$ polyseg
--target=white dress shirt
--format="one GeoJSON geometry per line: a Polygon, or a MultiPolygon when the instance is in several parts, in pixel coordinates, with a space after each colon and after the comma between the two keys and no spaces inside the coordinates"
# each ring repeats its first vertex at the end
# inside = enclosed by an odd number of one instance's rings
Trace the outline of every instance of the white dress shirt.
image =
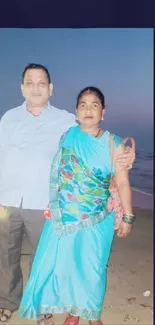
{"type": "Polygon", "coordinates": [[[59,141],[62,134],[70,127],[76,125],[75,119],[75,115],[67,112],[66,110],[61,110],[54,107],[48,103],[48,106],[43,110],[39,116],[33,116],[26,108],[26,101],[21,106],[11,109],[4,114],[0,122],[0,205],[18,207],[20,206],[22,199],[22,207],[26,209],[45,209],[48,204],[49,198],[49,177],[51,164],[54,156],[58,148],[59,141]]]}

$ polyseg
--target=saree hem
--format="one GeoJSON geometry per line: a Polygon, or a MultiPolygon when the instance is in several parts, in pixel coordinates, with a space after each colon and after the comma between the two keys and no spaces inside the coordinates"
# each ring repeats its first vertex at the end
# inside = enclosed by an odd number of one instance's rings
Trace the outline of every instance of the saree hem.
{"type": "Polygon", "coordinates": [[[84,319],[89,320],[100,320],[102,309],[98,311],[93,311],[89,309],[85,308],[78,307],[73,305],[68,305],[63,307],[53,306],[40,306],[38,315],[34,310],[29,310],[28,314],[26,311],[24,315],[20,315],[21,318],[27,318],[33,320],[37,320],[40,315],[43,314],[57,314],[70,313],[76,316],[78,316],[84,319]]]}

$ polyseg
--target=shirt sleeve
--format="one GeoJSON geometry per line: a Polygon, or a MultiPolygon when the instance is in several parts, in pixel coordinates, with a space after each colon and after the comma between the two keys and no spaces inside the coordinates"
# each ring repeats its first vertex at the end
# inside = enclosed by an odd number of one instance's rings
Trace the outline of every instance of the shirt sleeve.
{"type": "Polygon", "coordinates": [[[119,147],[120,145],[121,144],[123,143],[123,138],[119,136],[113,134],[112,136],[113,138],[113,148],[115,152],[119,147]]]}
{"type": "Polygon", "coordinates": [[[2,163],[3,165],[3,161],[5,154],[7,142],[6,144],[6,132],[5,123],[5,119],[3,116],[0,121],[0,171],[1,173],[2,163]]]}
{"type": "MultiPolygon", "coordinates": [[[[115,151],[119,148],[120,144],[124,143],[123,142],[123,138],[119,136],[113,134],[112,136],[113,140],[113,150],[115,151]]],[[[110,171],[112,171],[112,175],[114,176],[116,172],[116,165],[113,161],[111,168],[112,166],[112,170],[110,171]]]]}

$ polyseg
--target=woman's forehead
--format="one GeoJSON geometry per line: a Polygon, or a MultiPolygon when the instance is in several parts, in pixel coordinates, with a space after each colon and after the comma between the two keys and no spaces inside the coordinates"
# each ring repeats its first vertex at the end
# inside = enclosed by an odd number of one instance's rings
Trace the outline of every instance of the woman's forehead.
{"type": "Polygon", "coordinates": [[[96,101],[100,102],[100,100],[98,96],[94,93],[89,90],[87,91],[81,96],[80,101],[81,102],[82,101],[89,100],[93,100],[93,102],[95,98],[95,102],[96,101]]]}

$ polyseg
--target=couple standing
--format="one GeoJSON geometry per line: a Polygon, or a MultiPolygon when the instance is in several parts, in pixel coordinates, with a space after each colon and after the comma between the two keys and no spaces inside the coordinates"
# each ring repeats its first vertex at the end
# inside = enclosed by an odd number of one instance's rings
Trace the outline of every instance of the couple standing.
{"type": "MultiPolygon", "coordinates": [[[[76,114],[79,123],[77,127],[74,115],[51,106],[49,102],[53,87],[48,70],[44,66],[36,64],[29,64],[23,72],[21,89],[26,101],[20,106],[5,113],[0,122],[0,253],[0,322],[7,322],[13,311],[18,309],[22,295],[23,286],[20,259],[23,234],[26,233],[32,246],[32,259],[38,244],[38,246],[30,276],[20,307],[20,316],[38,320],[38,324],[53,324],[52,313],[70,312],[64,323],[69,324],[78,324],[80,316],[86,318],[92,323],[99,323],[106,284],[106,266],[109,256],[114,233],[114,211],[107,213],[107,203],[109,196],[110,168],[109,133],[100,128],[99,122],[104,119],[105,106],[104,96],[100,90],[94,87],[89,87],[81,91],[77,99],[76,114]],[[45,207],[49,204],[52,220],[46,220],[45,225],[43,214],[45,207]]],[[[115,167],[113,171],[123,206],[125,219],[121,224],[118,234],[121,238],[130,232],[133,219],[131,193],[127,170],[129,160],[134,162],[134,154],[131,160],[131,152],[124,148],[121,137],[113,135],[115,167]]]]}

